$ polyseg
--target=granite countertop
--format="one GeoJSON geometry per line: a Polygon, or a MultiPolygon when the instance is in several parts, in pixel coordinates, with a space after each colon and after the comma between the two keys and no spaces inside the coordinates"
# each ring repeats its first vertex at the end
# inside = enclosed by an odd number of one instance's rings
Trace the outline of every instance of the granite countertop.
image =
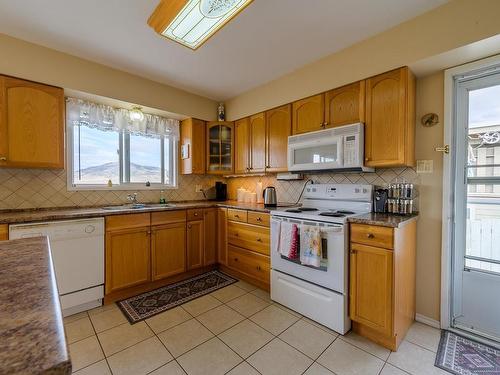
{"type": "Polygon", "coordinates": [[[62,318],[48,240],[45,236],[9,241],[0,241],[0,302],[2,310],[0,320],[0,372],[4,374],[71,374],[71,364],[66,343],[62,318]]]}
{"type": "Polygon", "coordinates": [[[418,218],[418,214],[414,214],[406,216],[394,214],[386,213],[367,213],[367,214],[351,217],[348,220],[349,222],[354,223],[372,225],[390,227],[397,228],[402,226],[418,218]]]}
{"type": "Polygon", "coordinates": [[[105,209],[102,207],[78,207],[20,210],[6,210],[0,211],[0,224],[7,224],[45,221],[83,218],[100,217],[113,215],[137,213],[161,211],[169,211],[196,208],[223,207],[242,209],[260,212],[270,212],[270,209],[266,208],[263,204],[249,203],[245,203],[234,201],[226,201],[222,202],[206,201],[171,202],[166,206],[154,205],[138,209],[134,209],[126,207],[118,209],[105,209]]]}

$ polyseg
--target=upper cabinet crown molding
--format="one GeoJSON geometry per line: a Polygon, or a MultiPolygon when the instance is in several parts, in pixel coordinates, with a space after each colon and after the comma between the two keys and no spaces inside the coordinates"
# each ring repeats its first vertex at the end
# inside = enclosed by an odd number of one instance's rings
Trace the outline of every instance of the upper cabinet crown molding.
{"type": "Polygon", "coordinates": [[[27,168],[64,168],[64,93],[62,88],[55,87],[33,82],[5,76],[0,76],[0,167],[27,168]]]}
{"type": "Polygon", "coordinates": [[[366,111],[365,134],[365,164],[370,167],[392,167],[415,166],[415,78],[407,67],[398,69],[375,76],[366,80],[366,111]]]}

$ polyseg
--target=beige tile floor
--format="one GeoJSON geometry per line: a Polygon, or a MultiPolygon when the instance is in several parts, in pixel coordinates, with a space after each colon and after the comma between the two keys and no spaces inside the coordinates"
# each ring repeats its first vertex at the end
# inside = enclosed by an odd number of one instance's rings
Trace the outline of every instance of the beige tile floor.
{"type": "Polygon", "coordinates": [[[270,300],[268,293],[242,281],[192,301],[134,325],[130,325],[116,305],[109,305],[65,318],[65,326],[74,372],[79,375],[140,375],[144,374],[159,375],[195,374],[214,375],[220,374],[243,375],[261,374],[292,375],[298,374],[315,375],[331,374],[390,375],[412,374],[417,375],[448,374],[433,366],[440,331],[419,323],[414,324],[397,352],[393,353],[353,333],[342,336],[270,300]]]}

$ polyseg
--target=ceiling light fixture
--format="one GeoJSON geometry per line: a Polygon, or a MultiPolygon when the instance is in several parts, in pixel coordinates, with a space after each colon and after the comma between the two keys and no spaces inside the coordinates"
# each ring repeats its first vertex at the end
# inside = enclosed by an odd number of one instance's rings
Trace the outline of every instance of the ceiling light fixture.
{"type": "Polygon", "coordinates": [[[136,122],[134,121],[139,121],[139,122],[144,120],[144,114],[142,111],[141,107],[133,107],[129,112],[129,116],[131,121],[136,122]]]}
{"type": "Polygon", "coordinates": [[[148,24],[157,32],[161,35],[177,42],[194,50],[199,47],[215,33],[253,1],[254,0],[162,0],[148,20],[148,24]]]}

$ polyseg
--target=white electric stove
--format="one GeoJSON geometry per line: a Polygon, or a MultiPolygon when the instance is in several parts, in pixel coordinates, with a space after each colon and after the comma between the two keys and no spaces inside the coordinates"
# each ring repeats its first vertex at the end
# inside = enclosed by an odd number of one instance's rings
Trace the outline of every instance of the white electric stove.
{"type": "Polygon", "coordinates": [[[271,211],[271,298],[276,301],[342,334],[350,330],[351,323],[348,314],[348,218],[354,216],[371,212],[373,185],[351,184],[314,184],[306,187],[302,206],[283,208],[271,211]],[[320,267],[301,265],[300,261],[287,259],[277,251],[279,238],[280,222],[289,222],[299,225],[311,225],[320,227],[322,247],[322,256],[320,267]]]}

